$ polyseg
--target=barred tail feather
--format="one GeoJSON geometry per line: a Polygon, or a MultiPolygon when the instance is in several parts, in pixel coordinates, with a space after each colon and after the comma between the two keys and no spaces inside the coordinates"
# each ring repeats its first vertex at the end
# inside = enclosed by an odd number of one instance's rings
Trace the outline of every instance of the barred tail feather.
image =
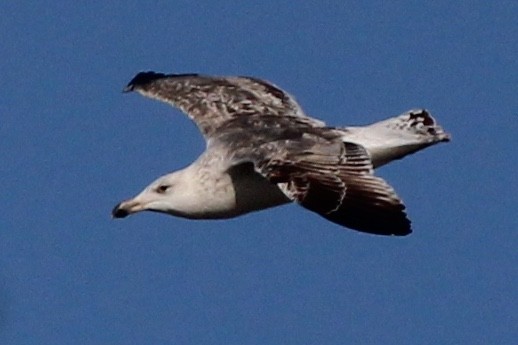
{"type": "Polygon", "coordinates": [[[366,148],[370,155],[375,168],[401,158],[435,144],[449,141],[450,137],[430,114],[427,110],[421,109],[414,109],[406,112],[398,116],[363,127],[349,127],[344,129],[344,141],[354,142],[361,145],[366,148]]]}

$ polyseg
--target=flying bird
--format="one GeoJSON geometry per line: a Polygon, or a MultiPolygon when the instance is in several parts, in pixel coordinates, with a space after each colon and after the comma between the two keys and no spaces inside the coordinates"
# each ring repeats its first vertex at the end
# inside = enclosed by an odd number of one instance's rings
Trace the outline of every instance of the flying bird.
{"type": "Polygon", "coordinates": [[[151,72],[140,72],[125,87],[124,92],[135,91],[145,96],[165,102],[180,109],[196,124],[206,141],[206,150],[188,167],[159,177],[136,196],[116,205],[111,213],[114,218],[122,218],[140,211],[153,211],[191,219],[217,219],[230,218],[284,204],[294,202],[332,222],[351,229],[373,234],[402,236],[411,233],[411,224],[405,212],[405,206],[392,187],[381,178],[374,175],[374,169],[388,163],[437,143],[449,141],[450,137],[436,122],[429,112],[423,109],[410,110],[398,116],[363,127],[333,127],[306,115],[300,106],[292,96],[272,83],[252,77],[220,77],[195,74],[166,74],[151,72]]]}

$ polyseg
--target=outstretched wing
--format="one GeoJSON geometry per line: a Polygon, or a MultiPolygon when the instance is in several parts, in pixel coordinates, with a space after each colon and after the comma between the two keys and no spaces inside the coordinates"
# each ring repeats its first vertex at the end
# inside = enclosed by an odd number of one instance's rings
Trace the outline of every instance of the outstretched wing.
{"type": "Polygon", "coordinates": [[[306,133],[295,140],[283,140],[267,143],[257,148],[250,157],[254,163],[256,170],[271,182],[277,184],[291,200],[333,222],[352,229],[373,234],[402,236],[411,233],[410,223],[404,211],[405,207],[393,189],[381,178],[374,176],[371,160],[364,148],[356,144],[343,142],[339,139],[331,140],[306,133]]]}
{"type": "Polygon", "coordinates": [[[177,107],[189,116],[197,125],[205,138],[211,137],[224,123],[235,118],[250,115],[289,116],[301,118],[315,126],[324,126],[323,122],[307,117],[292,96],[276,86],[263,80],[249,77],[217,77],[194,74],[164,74],[152,72],[141,72],[134,77],[125,88],[124,92],[135,91],[145,96],[163,101],[177,107]]]}

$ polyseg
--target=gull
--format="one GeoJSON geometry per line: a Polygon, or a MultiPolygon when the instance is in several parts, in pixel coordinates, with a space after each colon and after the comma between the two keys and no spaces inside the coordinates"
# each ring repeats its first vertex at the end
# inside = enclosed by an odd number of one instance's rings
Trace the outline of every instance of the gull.
{"type": "Polygon", "coordinates": [[[190,219],[225,219],[289,203],[294,202],[336,224],[370,234],[403,236],[412,233],[411,224],[405,212],[405,206],[392,187],[381,178],[374,175],[374,169],[435,144],[449,141],[450,137],[437,123],[426,109],[414,109],[395,117],[366,126],[348,127],[333,127],[306,115],[301,107],[291,95],[272,83],[253,77],[223,77],[194,74],[166,74],[151,72],[140,72],[132,79],[123,91],[128,92],[134,91],[144,96],[165,102],[179,109],[195,122],[206,141],[206,150],[189,166],[158,178],[137,195],[116,205],[112,211],[113,218],[122,218],[141,211],[153,211],[190,219]]]}

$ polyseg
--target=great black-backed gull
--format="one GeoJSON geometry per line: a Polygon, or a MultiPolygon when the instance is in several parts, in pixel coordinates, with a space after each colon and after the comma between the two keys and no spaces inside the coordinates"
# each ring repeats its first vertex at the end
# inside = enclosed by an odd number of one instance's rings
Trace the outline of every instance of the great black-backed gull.
{"type": "Polygon", "coordinates": [[[410,110],[401,115],[363,127],[331,127],[306,115],[292,96],[271,83],[251,77],[218,77],[193,74],[164,74],[152,72],[141,72],[132,79],[124,91],[135,91],[145,96],[166,102],[180,109],[194,121],[206,140],[206,150],[195,162],[183,169],[160,177],[135,197],[117,204],[112,212],[113,217],[121,218],[140,211],[149,210],[192,219],[215,219],[228,218],[288,203],[293,201],[335,223],[359,231],[382,235],[408,235],[412,230],[401,200],[386,182],[373,174],[375,168],[437,143],[448,141],[449,137],[425,109],[410,110]]]}

